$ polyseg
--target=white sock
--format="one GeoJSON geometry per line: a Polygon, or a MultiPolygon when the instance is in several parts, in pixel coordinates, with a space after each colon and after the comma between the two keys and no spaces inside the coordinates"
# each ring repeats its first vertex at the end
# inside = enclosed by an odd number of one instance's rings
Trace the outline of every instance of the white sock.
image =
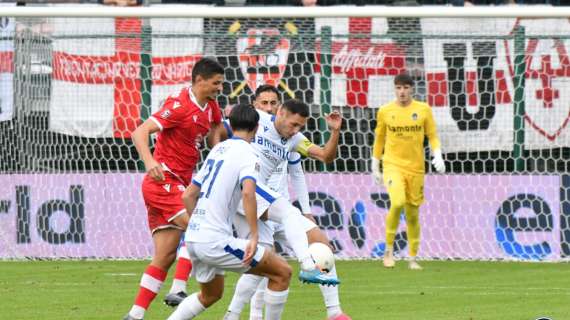
{"type": "Polygon", "coordinates": [[[287,300],[289,290],[279,291],[274,291],[267,288],[265,292],[264,300],[266,307],[266,315],[265,320],[277,320],[281,319],[281,316],[284,309],[285,304],[287,300]]]}
{"type": "MultiPolygon", "coordinates": [[[[340,307],[340,303],[338,290],[338,286],[329,286],[319,285],[324,301],[327,311],[327,317],[331,317],[342,314],[342,310],[340,307]]],[[[336,277],[337,275],[335,266],[334,265],[329,274],[336,277]]]]}
{"type": "Polygon", "coordinates": [[[228,309],[232,314],[240,315],[245,305],[249,302],[251,298],[254,294],[259,284],[264,278],[260,276],[251,274],[243,274],[239,279],[236,285],[236,288],[232,300],[228,309]]]}
{"type": "Polygon", "coordinates": [[[259,284],[255,293],[250,302],[250,316],[249,320],[263,320],[264,297],[268,282],[268,278],[264,278],[259,284]]]}
{"type": "Polygon", "coordinates": [[[278,198],[269,208],[269,219],[276,222],[283,224],[286,238],[293,251],[301,263],[301,269],[306,270],[312,270],[315,268],[315,264],[308,251],[308,240],[306,232],[302,228],[302,219],[306,219],[297,208],[293,207],[286,199],[278,198]]]}
{"type": "Polygon", "coordinates": [[[186,292],[186,285],[187,283],[188,282],[177,279],[173,279],[172,285],[170,289],[169,294],[181,292],[186,292]]]}
{"type": "Polygon", "coordinates": [[[142,319],[144,316],[146,310],[144,308],[137,305],[133,305],[129,313],[130,316],[135,318],[136,319],[142,319]]]}
{"type": "Polygon", "coordinates": [[[192,319],[201,313],[206,309],[201,303],[198,298],[198,293],[193,293],[193,294],[184,299],[177,308],[174,313],[173,312],[167,320],[185,320],[192,319]]]}

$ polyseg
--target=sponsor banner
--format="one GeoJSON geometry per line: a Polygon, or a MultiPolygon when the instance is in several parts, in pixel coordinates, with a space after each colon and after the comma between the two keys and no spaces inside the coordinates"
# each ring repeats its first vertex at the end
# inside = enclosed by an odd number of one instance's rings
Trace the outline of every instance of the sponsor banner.
{"type": "Polygon", "coordinates": [[[46,257],[77,257],[118,258],[124,257],[145,258],[152,254],[152,242],[140,188],[143,176],[139,174],[56,174],[52,175],[0,175],[1,200],[5,211],[0,214],[0,258],[46,257]]]}
{"type": "MultiPolygon", "coordinates": [[[[558,176],[439,176],[426,176],[425,187],[425,202],[420,209],[421,238],[419,256],[429,258],[556,260],[560,258],[560,181],[558,176]]],[[[339,257],[376,257],[382,255],[385,247],[385,220],[389,205],[385,189],[376,186],[369,175],[331,174],[306,174],[312,207],[320,225],[340,249],[339,257]]],[[[405,230],[405,222],[402,217],[396,238],[398,255],[406,256],[408,251],[405,230]]]]}
{"type": "MultiPolygon", "coordinates": [[[[129,18],[108,19],[104,18],[59,18],[53,20],[54,33],[55,39],[53,43],[53,75],[50,111],[50,130],[66,134],[89,137],[128,137],[140,122],[141,94],[141,53],[145,52],[142,46],[142,34],[149,31],[143,28],[143,19],[129,18]]],[[[151,19],[150,24],[153,33],[168,34],[180,34],[180,37],[152,37],[152,52],[148,51],[152,56],[152,112],[158,110],[160,103],[171,93],[177,92],[182,86],[190,84],[192,66],[201,56],[203,46],[202,39],[182,37],[186,30],[193,30],[198,34],[202,33],[203,24],[202,19],[151,19]]]]}
{"type": "MultiPolygon", "coordinates": [[[[152,251],[151,239],[140,189],[142,174],[56,174],[50,175],[0,175],[0,258],[49,257],[148,258],[152,251]]],[[[561,234],[567,234],[567,226],[560,228],[560,178],[556,176],[426,176],[425,202],[420,211],[421,234],[420,256],[427,258],[490,259],[557,260],[566,255],[560,248],[569,246],[561,243],[561,234]]],[[[360,257],[367,258],[381,256],[385,247],[385,219],[389,205],[385,189],[376,187],[369,175],[333,174],[308,174],[307,179],[313,211],[321,228],[325,231],[338,249],[338,257],[360,257]]],[[[407,238],[405,234],[405,221],[402,220],[396,239],[398,255],[407,255],[407,238]]]]}
{"type": "MultiPolygon", "coordinates": [[[[13,105],[14,101],[13,84],[13,78],[14,66],[13,62],[14,50],[14,40],[13,40],[15,28],[15,19],[12,17],[4,17],[0,16],[0,121],[4,121],[11,120],[13,116],[13,105]]],[[[0,6],[12,6],[16,4],[0,4],[0,6]]]]}

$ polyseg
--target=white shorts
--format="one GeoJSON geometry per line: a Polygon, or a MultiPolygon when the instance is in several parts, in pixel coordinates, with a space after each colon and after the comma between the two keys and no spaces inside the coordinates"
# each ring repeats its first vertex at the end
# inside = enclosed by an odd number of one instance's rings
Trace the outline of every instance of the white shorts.
{"type": "MultiPolygon", "coordinates": [[[[288,246],[283,225],[273,221],[264,221],[258,220],[258,242],[265,246],[273,246],[275,241],[279,241],[283,245],[288,246]]],[[[245,216],[237,213],[234,217],[234,227],[238,238],[248,239],[250,235],[250,229],[245,216]]],[[[312,221],[304,217],[301,228],[306,232],[318,226],[312,221]]]]}
{"type": "Polygon", "coordinates": [[[225,270],[240,273],[245,273],[251,268],[256,266],[261,260],[264,254],[265,250],[261,245],[257,245],[257,250],[250,265],[244,265],[242,260],[248,240],[229,237],[227,238],[210,242],[186,242],[186,246],[193,265],[191,275],[195,277],[196,281],[200,283],[208,283],[217,275],[223,275],[225,270]]]}
{"type": "MultiPolygon", "coordinates": [[[[267,186],[257,182],[256,189],[257,216],[257,218],[261,217],[267,210],[274,201],[278,198],[282,198],[284,197],[267,186]]],[[[240,200],[237,211],[239,214],[244,215],[243,204],[240,200]]]]}
{"type": "MultiPolygon", "coordinates": [[[[258,230],[258,244],[266,246],[273,247],[273,228],[272,224],[277,224],[272,221],[265,221],[257,220],[258,230]]],[[[238,238],[245,239],[250,239],[250,229],[245,216],[241,214],[235,214],[233,224],[238,238]]]]}

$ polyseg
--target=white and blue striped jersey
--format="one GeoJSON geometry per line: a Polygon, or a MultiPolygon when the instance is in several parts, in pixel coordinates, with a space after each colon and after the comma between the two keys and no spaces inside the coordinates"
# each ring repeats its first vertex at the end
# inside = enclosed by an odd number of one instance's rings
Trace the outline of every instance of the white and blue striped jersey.
{"type": "Polygon", "coordinates": [[[212,149],[199,171],[191,182],[201,188],[197,204],[192,214],[185,236],[186,241],[195,242],[209,242],[229,236],[233,236],[232,223],[241,199],[241,186],[244,180],[251,179],[255,181],[259,181],[260,162],[251,144],[239,138],[232,138],[218,144],[212,149]]]}

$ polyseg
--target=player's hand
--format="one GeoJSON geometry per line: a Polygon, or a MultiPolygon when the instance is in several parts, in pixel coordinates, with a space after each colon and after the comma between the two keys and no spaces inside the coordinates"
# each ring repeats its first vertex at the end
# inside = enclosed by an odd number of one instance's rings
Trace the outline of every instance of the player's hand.
{"type": "Polygon", "coordinates": [[[235,105],[232,105],[228,104],[224,109],[224,114],[227,119],[229,117],[232,110],[234,106],[235,105]]]}
{"type": "Polygon", "coordinates": [[[165,180],[164,172],[160,163],[153,159],[152,159],[147,163],[145,163],[146,170],[149,175],[153,180],[157,181],[161,181],[165,180]]]}
{"type": "Polygon", "coordinates": [[[337,111],[333,111],[332,113],[324,115],[328,126],[331,131],[340,130],[342,123],[342,115],[337,111]]]}
{"type": "Polygon", "coordinates": [[[372,172],[374,180],[377,185],[382,186],[383,182],[382,172],[380,170],[380,160],[374,157],[371,158],[372,162],[372,172]]]}
{"type": "Polygon", "coordinates": [[[256,237],[251,237],[245,249],[245,252],[243,260],[244,265],[250,265],[257,250],[258,238],[256,237]]]}
{"type": "Polygon", "coordinates": [[[438,173],[445,173],[446,169],[445,167],[445,163],[443,159],[441,150],[439,149],[433,151],[433,158],[432,163],[438,173]]]}

